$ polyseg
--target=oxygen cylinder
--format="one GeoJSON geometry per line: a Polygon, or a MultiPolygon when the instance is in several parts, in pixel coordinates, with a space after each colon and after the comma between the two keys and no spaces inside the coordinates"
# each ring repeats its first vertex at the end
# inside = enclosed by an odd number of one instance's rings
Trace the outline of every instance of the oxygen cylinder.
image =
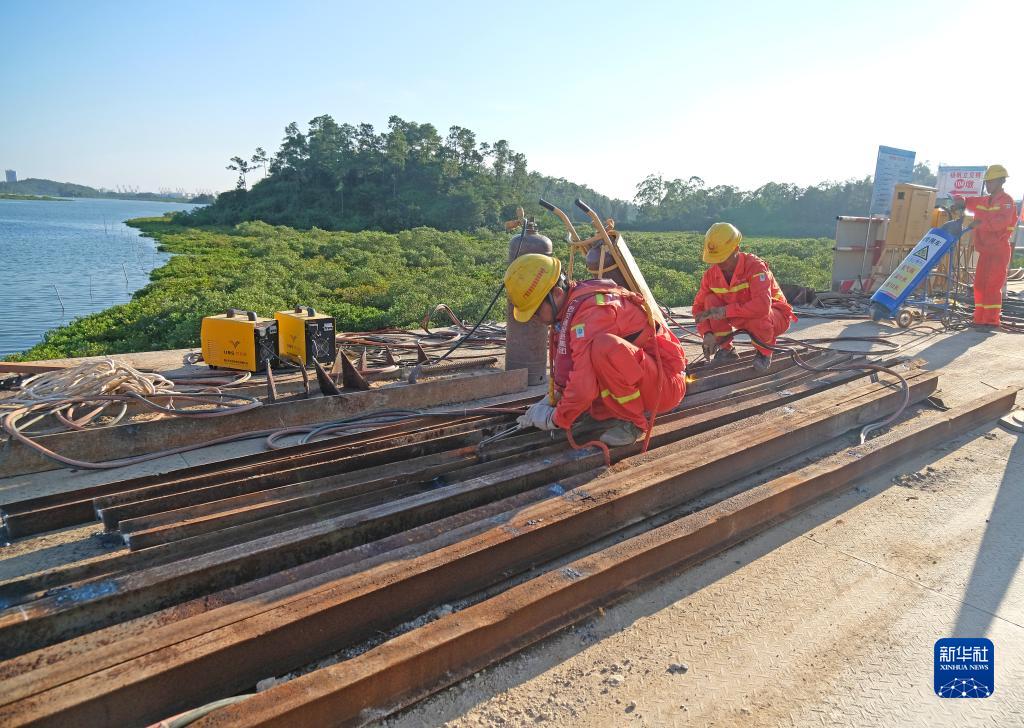
{"type": "MultiPolygon", "coordinates": [[[[547,366],[548,326],[535,320],[525,323],[516,322],[513,316],[511,302],[506,307],[507,332],[506,337],[506,362],[505,367],[507,371],[524,368],[528,369],[528,385],[544,383],[547,366]]],[[[532,220],[527,222],[524,231],[510,239],[508,261],[510,263],[521,255],[536,253],[551,255],[553,251],[552,241],[537,232],[536,223],[532,220]]]]}

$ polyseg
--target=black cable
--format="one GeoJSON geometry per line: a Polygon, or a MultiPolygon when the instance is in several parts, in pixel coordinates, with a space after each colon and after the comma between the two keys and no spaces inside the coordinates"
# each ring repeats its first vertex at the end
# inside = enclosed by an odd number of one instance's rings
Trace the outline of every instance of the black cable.
{"type": "MultiPolygon", "coordinates": [[[[477,322],[467,334],[457,341],[439,358],[435,360],[432,364],[436,364],[442,362],[463,344],[472,337],[490,313],[501,294],[504,290],[504,280],[496,290],[487,308],[477,322]]],[[[524,241],[526,230],[526,218],[524,217],[522,221],[522,228],[516,250],[515,255],[511,258],[513,261],[518,258],[524,241]]],[[[422,372],[422,363],[416,365],[410,373],[409,382],[414,384],[418,377],[422,372]]]]}
{"type": "MultiPolygon", "coordinates": [[[[904,377],[889,367],[871,362],[853,362],[825,367],[816,367],[802,360],[799,355],[800,350],[789,346],[779,346],[778,341],[788,342],[809,349],[861,356],[868,356],[869,352],[852,351],[818,346],[809,342],[844,341],[865,341],[893,346],[893,350],[884,353],[891,355],[899,351],[904,345],[887,341],[888,336],[898,335],[906,332],[894,332],[888,335],[867,336],[825,337],[811,339],[806,342],[781,336],[775,345],[768,345],[749,332],[743,329],[735,329],[727,339],[732,339],[737,333],[745,333],[750,339],[752,344],[773,352],[787,354],[797,366],[805,370],[818,373],[836,373],[846,371],[860,371],[885,372],[900,381],[903,397],[900,406],[888,417],[876,423],[870,423],[861,429],[860,438],[862,445],[871,431],[888,426],[900,416],[909,404],[910,400],[909,385],[904,377]]],[[[669,311],[668,318],[681,329],[690,328],[679,324],[669,311]]]]}
{"type": "Polygon", "coordinates": [[[440,357],[433,362],[435,364],[442,362],[453,352],[469,339],[472,337],[490,313],[497,300],[504,289],[504,282],[497,289],[488,306],[480,318],[470,331],[452,345],[445,354],[440,357]]]}

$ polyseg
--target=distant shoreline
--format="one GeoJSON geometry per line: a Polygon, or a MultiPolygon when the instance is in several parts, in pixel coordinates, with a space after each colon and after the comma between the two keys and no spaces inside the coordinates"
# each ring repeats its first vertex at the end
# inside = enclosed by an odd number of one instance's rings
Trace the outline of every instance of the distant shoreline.
{"type": "Polygon", "coordinates": [[[67,198],[44,195],[18,194],[0,193],[0,200],[36,201],[74,201],[70,198],[67,198]]]}
{"type": "Polygon", "coordinates": [[[176,195],[170,196],[156,192],[117,192],[98,189],[90,186],[44,179],[30,178],[14,182],[0,182],[0,197],[7,195],[27,195],[33,198],[74,199],[113,199],[155,202],[202,204],[212,203],[216,197],[210,194],[194,195],[190,198],[176,195]]]}

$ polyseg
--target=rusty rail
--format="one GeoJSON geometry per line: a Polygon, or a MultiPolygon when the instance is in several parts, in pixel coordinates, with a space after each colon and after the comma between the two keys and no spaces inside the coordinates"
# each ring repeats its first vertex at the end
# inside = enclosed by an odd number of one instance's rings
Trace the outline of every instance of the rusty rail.
{"type": "MultiPolygon", "coordinates": [[[[444,549],[424,548],[419,556],[396,560],[311,590],[304,590],[277,606],[264,595],[257,599],[259,613],[214,632],[203,630],[191,639],[184,635],[188,620],[168,626],[167,648],[157,648],[157,632],[150,632],[138,659],[118,653],[116,666],[53,685],[38,670],[24,692],[9,691],[0,719],[57,724],[68,719],[140,722],[160,718],[177,708],[246,687],[261,677],[300,665],[433,603],[464,595],[687,500],[703,492],[825,441],[897,407],[900,396],[896,390],[863,384],[846,386],[811,397],[763,418],[757,430],[733,430],[722,435],[724,457],[681,445],[651,459],[649,454],[634,467],[566,493],[565,497],[523,507],[487,530],[444,549]]],[[[922,374],[910,378],[912,397],[916,402],[934,392],[937,376],[922,374]]],[[[26,617],[37,637],[47,631],[43,614],[29,605],[26,617]]],[[[79,656],[78,670],[91,670],[98,655],[94,652],[79,656]]],[[[52,661],[57,672],[70,670],[73,659],[52,661]]],[[[118,595],[133,586],[130,580],[118,583],[118,595]]],[[[19,636],[10,630],[3,635],[5,644],[19,636]]],[[[582,457],[599,465],[600,455],[582,457]]],[[[26,648],[23,631],[19,646],[26,648]]]]}
{"type": "Polygon", "coordinates": [[[1017,387],[995,391],[965,406],[954,409],[936,419],[899,427],[897,436],[881,444],[875,440],[848,450],[823,463],[816,463],[726,499],[703,510],[553,570],[487,600],[409,632],[352,659],[310,673],[211,714],[194,724],[203,728],[312,725],[364,725],[470,675],[577,621],[641,583],[665,572],[693,564],[754,535],[772,523],[852,484],[856,479],[989,422],[1013,408],[1017,387]]]}
{"type": "MultiPolygon", "coordinates": [[[[114,574],[122,574],[167,563],[225,546],[224,538],[210,533],[173,546],[165,545],[113,557],[97,562],[71,566],[28,577],[0,586],[0,605],[11,607],[36,599],[46,590],[84,584],[114,574]]],[[[654,444],[667,442],[786,404],[864,375],[857,373],[841,373],[805,382],[807,372],[794,372],[792,380],[771,382],[752,389],[743,386],[742,397],[722,408],[709,401],[680,413],[687,418],[680,425],[676,416],[662,418],[654,444]]],[[[340,486],[362,479],[369,483],[376,482],[383,487],[390,487],[400,483],[402,477],[413,479],[422,470],[463,462],[469,453],[449,452],[410,460],[398,465],[384,465],[354,474],[340,476],[336,483],[340,486]]],[[[545,433],[534,433],[502,443],[488,451],[487,458],[497,460],[552,441],[545,433]]],[[[308,484],[296,484],[297,490],[324,484],[315,482],[308,484]]],[[[237,530],[228,539],[242,539],[237,530]]],[[[696,395],[695,401],[708,395],[696,395]]]]}
{"type": "MultiPolygon", "coordinates": [[[[214,533],[196,537],[176,545],[169,544],[113,557],[100,561],[58,569],[25,578],[0,586],[0,605],[10,608],[37,598],[46,590],[84,584],[114,574],[123,574],[171,562],[217,549],[244,539],[235,531],[227,539],[214,533]]],[[[861,376],[856,373],[842,373],[801,384],[772,385],[756,395],[751,394],[721,410],[706,403],[692,412],[684,410],[685,421],[676,417],[663,417],[652,442],[656,446],[740,419],[746,418],[861,376]]],[[[405,462],[398,466],[383,465],[354,476],[343,475],[338,483],[343,485],[359,477],[369,481],[403,475],[411,480],[419,470],[460,461],[469,454],[457,451],[427,456],[405,462]]],[[[532,433],[492,448],[486,456],[490,459],[500,459],[552,441],[546,433],[532,433]]],[[[623,450],[623,455],[631,454],[629,450],[623,450]]]]}
{"type": "MultiPolygon", "coordinates": [[[[318,422],[324,422],[387,409],[418,409],[521,392],[526,389],[525,369],[505,372],[491,372],[426,382],[415,385],[400,385],[261,406],[231,417],[200,420],[174,418],[41,436],[36,441],[56,452],[75,458],[94,459],[99,455],[109,460],[209,441],[221,437],[318,422]]],[[[58,469],[59,464],[17,442],[0,443],[0,477],[58,469]]]]}

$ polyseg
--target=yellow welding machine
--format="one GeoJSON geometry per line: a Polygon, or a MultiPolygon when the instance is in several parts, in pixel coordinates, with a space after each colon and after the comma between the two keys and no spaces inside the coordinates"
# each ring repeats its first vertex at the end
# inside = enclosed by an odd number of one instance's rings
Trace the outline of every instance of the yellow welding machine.
{"type": "Polygon", "coordinates": [[[336,356],[335,321],[333,317],[317,312],[310,306],[297,306],[292,310],[275,312],[275,318],[279,326],[278,350],[281,359],[285,361],[300,361],[308,367],[314,360],[327,364],[333,362],[336,356]]]}
{"type": "Polygon", "coordinates": [[[203,359],[210,367],[255,372],[265,370],[268,363],[274,364],[277,359],[278,335],[278,323],[273,319],[259,317],[255,312],[236,309],[230,309],[223,314],[204,317],[201,328],[201,340],[203,359]]]}

